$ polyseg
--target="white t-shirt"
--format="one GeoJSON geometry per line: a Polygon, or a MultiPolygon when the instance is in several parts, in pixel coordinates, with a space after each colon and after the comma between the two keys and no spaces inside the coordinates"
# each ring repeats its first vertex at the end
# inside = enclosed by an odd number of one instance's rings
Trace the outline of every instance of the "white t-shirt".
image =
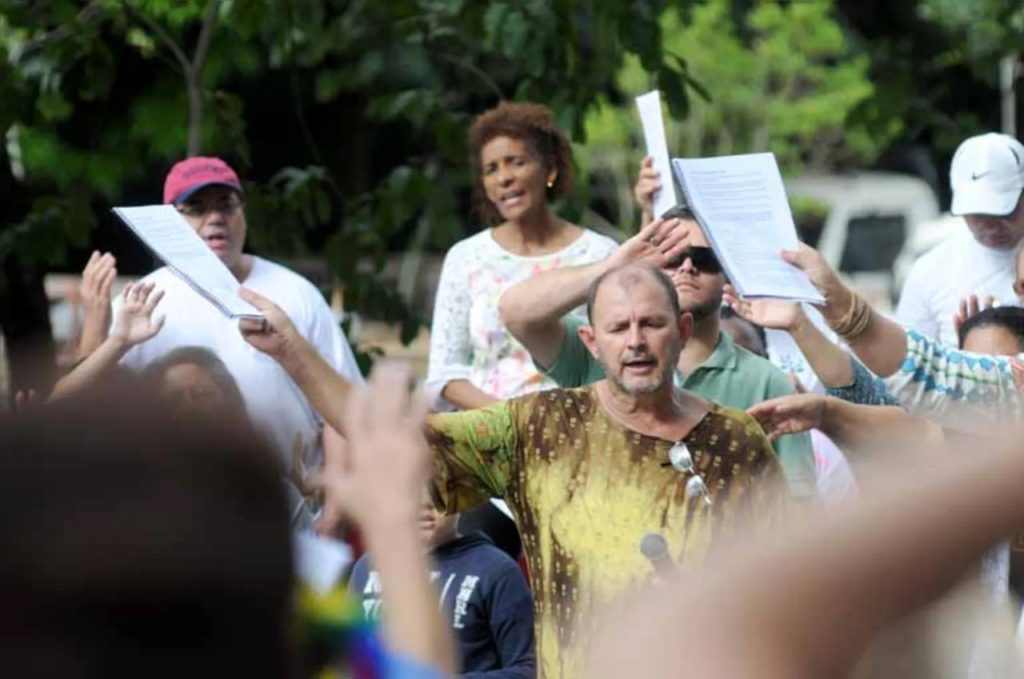
{"type": "Polygon", "coordinates": [[[952,321],[962,299],[976,293],[980,299],[992,295],[1000,304],[1017,305],[1018,299],[1013,291],[1014,271],[1012,250],[998,250],[979,245],[965,225],[918,259],[913,265],[904,284],[896,314],[900,322],[926,336],[951,346],[957,346],[959,341],[952,321]]]}
{"type": "MultiPolygon", "coordinates": [[[[164,315],[166,322],[160,333],[148,341],[131,349],[120,362],[137,371],[181,346],[198,346],[210,349],[222,360],[235,379],[243,396],[250,419],[280,452],[286,469],[291,468],[294,442],[301,436],[301,459],[307,471],[317,468],[322,464],[322,450],[319,444],[320,420],[299,389],[277,362],[245,342],[235,321],[228,318],[165,267],[145,277],[142,281],[154,283],[166,293],[154,312],[154,319],[164,315]]],[[[364,382],[349,344],[320,292],[306,279],[284,267],[253,256],[252,269],[244,285],[278,304],[291,319],[297,329],[343,377],[357,383],[364,382]]]]}

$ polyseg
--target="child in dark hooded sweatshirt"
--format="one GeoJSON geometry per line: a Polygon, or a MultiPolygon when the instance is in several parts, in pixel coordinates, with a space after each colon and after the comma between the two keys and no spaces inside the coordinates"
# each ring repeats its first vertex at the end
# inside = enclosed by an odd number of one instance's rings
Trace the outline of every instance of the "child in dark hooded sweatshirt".
{"type": "MultiPolygon", "coordinates": [[[[458,515],[445,516],[436,511],[427,499],[420,515],[420,529],[433,563],[431,577],[439,592],[440,604],[458,642],[461,661],[461,678],[532,679],[536,676],[535,659],[533,601],[524,576],[516,563],[481,533],[459,536],[456,529],[458,515]]],[[[364,616],[375,620],[381,616],[381,590],[377,573],[365,555],[354,565],[349,584],[350,591],[362,600],[364,616]]]]}

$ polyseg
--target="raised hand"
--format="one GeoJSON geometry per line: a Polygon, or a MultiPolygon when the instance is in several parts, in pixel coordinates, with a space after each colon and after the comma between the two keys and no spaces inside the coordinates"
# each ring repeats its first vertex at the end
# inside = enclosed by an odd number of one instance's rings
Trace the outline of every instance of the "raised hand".
{"type": "Polygon", "coordinates": [[[241,297],[259,310],[264,316],[263,320],[243,319],[239,321],[239,329],[245,341],[259,350],[280,361],[295,347],[295,340],[298,334],[291,320],[280,307],[265,297],[248,288],[242,287],[239,293],[241,297]]]}
{"type": "Polygon", "coordinates": [[[817,394],[806,393],[802,394],[793,394],[768,400],[757,404],[748,409],[747,413],[759,422],[766,433],[773,440],[780,436],[804,432],[820,427],[827,397],[817,394]]]}
{"type": "Polygon", "coordinates": [[[634,188],[634,197],[637,203],[641,207],[644,223],[651,221],[653,217],[653,196],[661,187],[660,173],[653,166],[653,157],[647,156],[643,159],[640,169],[637,182],[634,188]]]}
{"type": "Polygon", "coordinates": [[[154,320],[152,316],[154,310],[164,295],[164,291],[156,291],[154,283],[136,283],[125,288],[122,294],[122,301],[110,332],[110,337],[126,347],[138,345],[154,337],[163,326],[165,318],[161,317],[154,320]]]}
{"type": "Polygon", "coordinates": [[[982,311],[997,306],[996,298],[990,295],[982,302],[977,295],[972,294],[968,297],[960,300],[958,312],[954,315],[953,320],[955,329],[959,332],[961,326],[969,319],[977,315],[982,311]]]}
{"type": "Polygon", "coordinates": [[[423,491],[430,477],[430,457],[422,432],[423,422],[429,407],[429,401],[422,393],[410,394],[412,373],[407,365],[384,360],[376,363],[366,387],[355,387],[345,410],[345,428],[348,445],[346,464],[326,469],[320,481],[325,490],[325,498],[332,502],[332,507],[324,509],[341,511],[363,528],[368,524],[413,524],[419,508],[423,491]]]}
{"type": "Polygon", "coordinates": [[[78,352],[79,358],[83,358],[93,352],[105,339],[111,323],[111,295],[112,287],[117,275],[115,258],[109,253],[102,254],[98,251],[94,251],[82,272],[82,277],[79,286],[79,296],[84,312],[83,326],[78,352]]]}
{"type": "Polygon", "coordinates": [[[805,318],[804,313],[799,303],[782,300],[767,299],[745,300],[740,298],[732,285],[726,284],[723,291],[723,299],[742,318],[761,327],[791,331],[797,327],[805,318]]]}
{"type": "Polygon", "coordinates": [[[643,262],[660,269],[664,269],[685,250],[688,244],[691,227],[679,218],[653,220],[636,234],[621,244],[619,248],[612,256],[618,265],[634,262],[643,262]]]}
{"type": "Polygon", "coordinates": [[[811,282],[826,301],[822,309],[826,318],[833,317],[840,317],[848,311],[852,301],[852,293],[842,282],[836,273],[821,254],[816,250],[805,244],[801,243],[798,249],[793,251],[784,250],[780,253],[783,259],[806,273],[811,282]]]}

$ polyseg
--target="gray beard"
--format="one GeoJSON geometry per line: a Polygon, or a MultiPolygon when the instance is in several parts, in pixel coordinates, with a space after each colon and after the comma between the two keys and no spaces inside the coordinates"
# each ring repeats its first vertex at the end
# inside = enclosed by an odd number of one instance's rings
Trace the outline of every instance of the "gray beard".
{"type": "Polygon", "coordinates": [[[671,383],[673,376],[674,365],[668,367],[661,375],[659,380],[655,383],[639,387],[625,383],[617,377],[612,377],[610,371],[606,370],[610,380],[623,392],[632,396],[637,396],[650,394],[656,392],[664,387],[666,383],[671,383]]]}

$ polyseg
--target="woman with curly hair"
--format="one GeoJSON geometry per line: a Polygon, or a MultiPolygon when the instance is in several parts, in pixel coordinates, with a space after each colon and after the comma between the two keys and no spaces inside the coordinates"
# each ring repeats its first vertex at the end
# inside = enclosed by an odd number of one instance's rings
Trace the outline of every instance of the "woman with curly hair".
{"type": "Polygon", "coordinates": [[[558,217],[551,204],[569,192],[572,184],[572,151],[567,137],[555,124],[551,110],[534,103],[504,102],[476,117],[469,131],[469,159],[473,173],[476,208],[490,227],[453,245],[445,258],[434,308],[427,386],[433,397],[458,409],[480,408],[492,402],[555,386],[535,368],[527,351],[502,325],[498,311],[498,299],[508,287],[540,271],[601,261],[617,248],[615,241],[558,217]]]}

